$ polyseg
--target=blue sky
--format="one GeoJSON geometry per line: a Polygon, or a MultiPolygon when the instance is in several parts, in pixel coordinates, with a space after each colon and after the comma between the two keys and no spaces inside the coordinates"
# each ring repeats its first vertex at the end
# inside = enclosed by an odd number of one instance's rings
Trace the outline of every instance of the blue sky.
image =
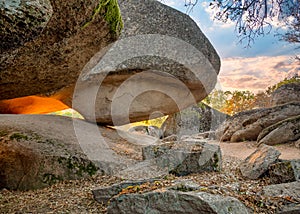
{"type": "MultiPolygon", "coordinates": [[[[258,37],[251,46],[251,48],[245,48],[246,43],[240,44],[238,39],[234,31],[234,23],[224,23],[213,20],[213,11],[209,9],[208,4],[203,1],[199,0],[199,2],[189,14],[194,20],[213,45],[219,54],[222,60],[222,65],[219,77],[223,90],[250,90],[256,92],[261,91],[283,79],[286,77],[296,73],[300,74],[300,63],[294,60],[294,56],[300,51],[295,49],[295,44],[279,41],[279,38],[274,36],[275,31],[273,29],[272,33],[263,37],[258,37]]],[[[184,5],[184,0],[163,0],[162,2],[172,7],[185,13],[187,9],[184,5]]]]}

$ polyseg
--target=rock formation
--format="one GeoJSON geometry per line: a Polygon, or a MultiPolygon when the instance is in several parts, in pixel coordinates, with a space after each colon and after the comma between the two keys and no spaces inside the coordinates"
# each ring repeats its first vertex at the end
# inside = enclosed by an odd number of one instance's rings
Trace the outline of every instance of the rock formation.
{"type": "Polygon", "coordinates": [[[298,116],[300,113],[300,102],[292,102],[286,104],[273,107],[269,108],[257,109],[241,112],[227,119],[219,128],[217,132],[217,135],[220,140],[223,141],[237,142],[249,140],[250,141],[256,141],[260,133],[266,128],[274,124],[291,117],[298,116]]]}
{"type": "Polygon", "coordinates": [[[257,139],[257,141],[258,145],[262,144],[271,145],[281,144],[298,140],[300,137],[300,117],[299,115],[297,116],[288,118],[272,125],[264,129],[259,135],[257,139]]]}

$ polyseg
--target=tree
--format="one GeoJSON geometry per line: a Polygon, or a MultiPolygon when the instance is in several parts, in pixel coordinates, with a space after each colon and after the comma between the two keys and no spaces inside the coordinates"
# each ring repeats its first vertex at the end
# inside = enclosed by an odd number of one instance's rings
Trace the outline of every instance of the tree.
{"type": "MultiPolygon", "coordinates": [[[[215,19],[225,22],[232,21],[236,23],[236,31],[241,43],[246,40],[249,47],[254,41],[256,37],[270,33],[271,29],[276,23],[288,29],[284,34],[279,33],[282,37],[283,40],[294,43],[300,43],[300,0],[210,0],[210,7],[216,11],[215,19]]],[[[198,2],[198,0],[185,0],[185,5],[190,8],[194,7],[198,2]]]]}

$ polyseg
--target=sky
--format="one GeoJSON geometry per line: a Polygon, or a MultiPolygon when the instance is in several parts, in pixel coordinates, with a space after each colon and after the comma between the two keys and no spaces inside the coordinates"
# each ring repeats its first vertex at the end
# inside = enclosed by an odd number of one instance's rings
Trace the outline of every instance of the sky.
{"type": "MultiPolygon", "coordinates": [[[[188,13],[191,17],[198,25],[202,31],[210,41],[215,48],[221,58],[221,69],[219,75],[219,84],[222,90],[249,90],[255,93],[263,91],[269,86],[273,85],[287,77],[291,76],[296,73],[300,74],[300,62],[295,60],[295,55],[299,55],[300,49],[296,49],[296,45],[281,41],[275,35],[274,29],[270,34],[263,37],[258,37],[250,48],[244,47],[248,44],[244,43],[240,44],[235,32],[235,23],[223,23],[219,21],[213,20],[213,10],[210,9],[207,2],[199,0],[199,3],[188,13]]],[[[184,0],[162,0],[163,3],[183,12],[186,13],[187,9],[184,5],[184,0]]]]}

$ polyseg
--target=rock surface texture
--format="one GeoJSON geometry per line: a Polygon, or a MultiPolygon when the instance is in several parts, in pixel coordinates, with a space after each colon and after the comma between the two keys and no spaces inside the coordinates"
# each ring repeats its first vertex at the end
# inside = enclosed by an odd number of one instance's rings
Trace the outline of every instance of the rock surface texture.
{"type": "Polygon", "coordinates": [[[95,121],[101,124],[120,125],[132,122],[155,118],[155,112],[165,115],[174,113],[202,100],[214,87],[220,67],[220,59],[213,47],[195,23],[190,17],[155,0],[123,0],[119,1],[124,27],[119,40],[109,49],[104,57],[95,56],[87,66],[77,84],[75,92],[75,98],[72,106],[88,120],[95,121]]]}
{"type": "Polygon", "coordinates": [[[271,105],[275,106],[284,104],[290,102],[300,102],[300,82],[295,82],[297,83],[291,83],[283,85],[277,89],[272,93],[271,100],[271,105]]]}
{"type": "Polygon", "coordinates": [[[260,133],[266,128],[283,120],[296,116],[300,114],[300,102],[292,102],[286,104],[269,108],[257,109],[242,112],[235,115],[226,120],[220,127],[217,132],[217,137],[222,141],[226,141],[237,142],[249,140],[250,141],[256,141],[260,133]]]}
{"type": "MultiPolygon", "coordinates": [[[[31,1],[20,0],[16,1],[2,1],[0,4],[1,29],[0,56],[0,100],[10,99],[24,96],[41,94],[48,95],[66,87],[74,85],[81,71],[92,56],[116,39],[116,34],[113,30],[117,31],[121,29],[113,29],[114,22],[109,22],[108,15],[114,14],[118,14],[119,8],[112,5],[117,3],[115,0],[111,1],[104,6],[103,1],[95,0],[71,0],[67,1],[63,0],[35,0],[31,1]]],[[[115,22],[121,21],[115,16],[115,22]]]]}
{"type": "Polygon", "coordinates": [[[33,39],[39,35],[46,26],[50,19],[53,13],[53,9],[51,4],[49,0],[36,0],[30,1],[21,0],[17,1],[0,1],[1,21],[0,25],[1,31],[0,35],[1,41],[0,51],[1,55],[5,51],[16,48],[33,39]]]}

